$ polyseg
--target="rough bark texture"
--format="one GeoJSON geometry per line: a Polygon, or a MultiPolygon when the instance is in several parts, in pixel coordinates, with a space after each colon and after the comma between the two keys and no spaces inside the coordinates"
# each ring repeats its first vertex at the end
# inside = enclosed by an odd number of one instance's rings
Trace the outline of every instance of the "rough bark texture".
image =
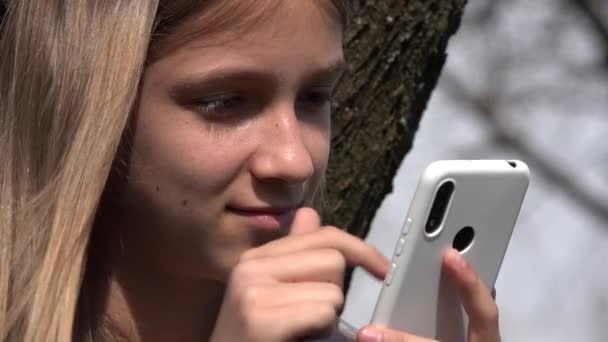
{"type": "MultiPolygon", "coordinates": [[[[345,39],[346,57],[350,67],[340,82],[336,98],[337,106],[334,110],[332,146],[332,153],[328,170],[324,209],[322,213],[325,223],[343,227],[353,234],[363,238],[367,235],[372,218],[385,196],[392,191],[392,180],[404,156],[410,149],[423,112],[437,81],[446,58],[447,39],[458,29],[466,0],[355,0],[353,18],[345,39]]],[[[347,290],[351,275],[348,271],[345,282],[347,290]]]]}

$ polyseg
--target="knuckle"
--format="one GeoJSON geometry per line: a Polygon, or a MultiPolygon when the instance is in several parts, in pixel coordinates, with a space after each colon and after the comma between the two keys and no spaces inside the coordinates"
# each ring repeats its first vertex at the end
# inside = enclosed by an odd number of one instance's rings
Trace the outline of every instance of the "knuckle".
{"type": "Polygon", "coordinates": [[[258,307],[259,303],[262,302],[262,296],[263,298],[262,291],[259,287],[253,286],[249,286],[242,291],[240,297],[241,306],[243,307],[245,312],[254,312],[256,307],[258,307]]]}
{"type": "Polygon", "coordinates": [[[336,323],[338,317],[337,312],[331,303],[320,303],[314,306],[314,315],[311,311],[311,320],[309,324],[309,328],[311,331],[318,332],[324,334],[327,332],[332,331],[336,323]]]}
{"type": "Polygon", "coordinates": [[[242,262],[237,264],[233,269],[230,276],[230,284],[238,286],[239,285],[246,285],[253,281],[257,275],[257,268],[255,262],[249,261],[247,262],[242,262]]]}
{"type": "Polygon", "coordinates": [[[318,310],[318,317],[320,318],[320,322],[322,322],[322,324],[326,324],[335,321],[337,318],[337,312],[335,306],[331,303],[324,303],[319,305],[318,310]]]}
{"type": "Polygon", "coordinates": [[[487,316],[487,322],[491,324],[492,325],[497,325],[499,321],[500,316],[498,307],[496,306],[498,305],[493,305],[488,309],[487,316]]]}
{"type": "Polygon", "coordinates": [[[498,329],[499,325],[499,311],[497,306],[491,306],[478,313],[477,317],[475,318],[476,324],[479,328],[485,331],[493,332],[498,329]]]}
{"type": "Polygon", "coordinates": [[[346,268],[346,259],[344,255],[339,251],[335,249],[324,249],[323,252],[324,253],[323,258],[328,261],[328,263],[342,271],[346,268]]]}
{"type": "Polygon", "coordinates": [[[247,263],[243,262],[239,262],[233,269],[230,276],[231,280],[231,283],[235,281],[238,281],[242,279],[247,279],[249,275],[250,271],[248,266],[247,263]]]}
{"type": "Polygon", "coordinates": [[[250,249],[249,249],[242,253],[239,257],[239,263],[243,263],[252,259],[253,259],[256,254],[256,249],[254,248],[250,249]]]}
{"type": "Polygon", "coordinates": [[[333,284],[332,283],[330,288],[332,301],[333,302],[335,307],[339,309],[344,305],[345,298],[344,295],[342,288],[340,286],[333,284]]]}
{"type": "Polygon", "coordinates": [[[334,226],[324,226],[320,233],[324,235],[326,238],[331,239],[335,239],[343,237],[345,233],[340,229],[334,226]]]}

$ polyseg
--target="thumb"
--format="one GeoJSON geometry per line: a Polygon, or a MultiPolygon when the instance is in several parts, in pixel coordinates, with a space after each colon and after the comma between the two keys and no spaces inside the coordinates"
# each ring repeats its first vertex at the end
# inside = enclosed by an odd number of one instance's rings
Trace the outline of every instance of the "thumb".
{"type": "Polygon", "coordinates": [[[316,211],[311,208],[304,207],[297,210],[289,231],[289,235],[299,235],[308,233],[313,232],[320,229],[320,218],[316,211]]]}
{"type": "Polygon", "coordinates": [[[407,333],[385,328],[368,325],[359,331],[357,335],[357,342],[436,342],[438,341],[423,338],[412,335],[407,333]]]}

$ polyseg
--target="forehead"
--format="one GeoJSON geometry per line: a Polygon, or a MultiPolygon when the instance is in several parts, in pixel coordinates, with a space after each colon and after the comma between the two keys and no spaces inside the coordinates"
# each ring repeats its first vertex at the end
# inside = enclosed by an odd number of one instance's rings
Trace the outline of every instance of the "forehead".
{"type": "Polygon", "coordinates": [[[282,33],[289,31],[295,34],[308,32],[320,34],[330,32],[340,33],[338,38],[341,44],[343,25],[343,19],[331,0],[315,0],[295,1],[273,0],[209,0],[201,2],[194,0],[169,1],[170,6],[160,7],[158,21],[151,43],[149,60],[157,59],[183,46],[194,42],[198,46],[213,46],[224,45],[232,41],[257,35],[258,40],[263,36],[269,40],[279,39],[282,33]],[[162,18],[169,18],[173,19],[168,21],[162,18]]]}
{"type": "MultiPolygon", "coordinates": [[[[267,7],[258,15],[254,25],[248,20],[242,27],[236,24],[230,25],[226,32],[220,31],[213,34],[208,33],[191,37],[182,44],[177,46],[149,65],[148,71],[154,70],[161,71],[165,76],[181,78],[194,74],[207,75],[211,70],[232,69],[244,69],[276,75],[277,78],[286,78],[295,80],[308,74],[312,74],[340,63],[342,59],[342,34],[341,25],[328,14],[325,9],[316,5],[314,1],[283,1],[280,6],[267,7]]],[[[208,23],[199,23],[204,26],[208,23]]]]}

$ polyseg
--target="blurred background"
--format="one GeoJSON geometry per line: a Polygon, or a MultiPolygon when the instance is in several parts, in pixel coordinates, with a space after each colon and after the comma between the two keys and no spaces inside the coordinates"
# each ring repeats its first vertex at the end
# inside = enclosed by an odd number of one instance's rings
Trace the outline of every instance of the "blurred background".
{"type": "MultiPolygon", "coordinates": [[[[608,342],[608,142],[608,0],[469,0],[461,28],[450,42],[448,62],[421,123],[413,148],[404,161],[394,181],[394,192],[388,196],[377,213],[367,240],[390,258],[420,173],[430,162],[440,159],[519,159],[527,163],[532,173],[532,180],[496,285],[503,341],[608,342]]],[[[379,283],[358,270],[352,283],[343,317],[349,323],[359,327],[369,322],[380,287],[379,283]]]]}

